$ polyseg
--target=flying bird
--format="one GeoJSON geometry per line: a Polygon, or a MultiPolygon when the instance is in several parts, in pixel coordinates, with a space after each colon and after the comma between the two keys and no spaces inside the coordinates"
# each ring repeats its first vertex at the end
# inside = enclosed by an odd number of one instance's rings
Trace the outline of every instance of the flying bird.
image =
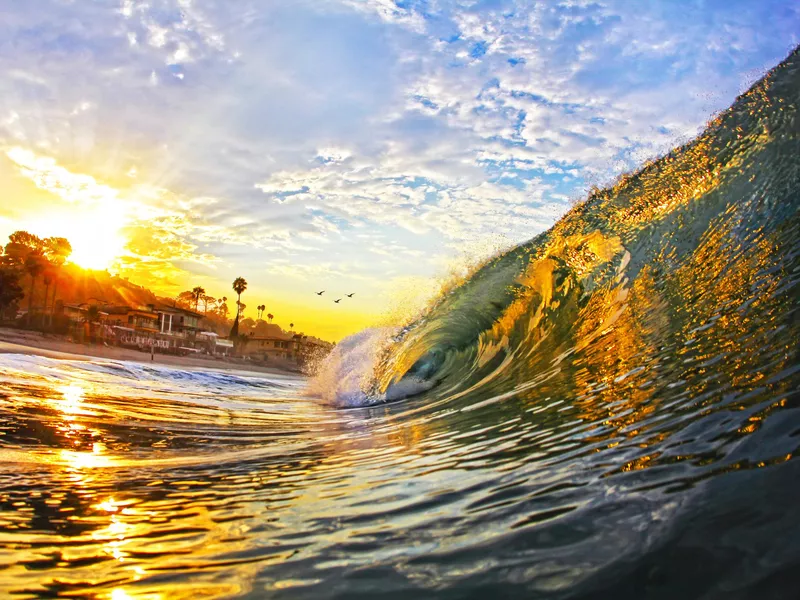
{"type": "Polygon", "coordinates": [[[324,291],[316,292],[316,295],[321,296],[325,291],[326,290],[322,290],[324,291]]]}
{"type": "Polygon", "coordinates": [[[353,293],[345,295],[349,298],[352,298],[353,297],[355,293],[353,293]]]}
{"type": "Polygon", "coordinates": [[[334,300],[334,303],[339,303],[342,299],[343,298],[338,298],[340,299],[334,300]]]}

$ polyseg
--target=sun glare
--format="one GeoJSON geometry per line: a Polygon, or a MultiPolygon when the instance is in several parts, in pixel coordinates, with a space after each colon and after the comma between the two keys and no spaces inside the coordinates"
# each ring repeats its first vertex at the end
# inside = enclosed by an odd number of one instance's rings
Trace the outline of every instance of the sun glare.
{"type": "Polygon", "coordinates": [[[22,174],[27,177],[39,188],[47,191],[67,202],[71,206],[68,212],[61,210],[57,214],[37,215],[36,226],[31,230],[48,231],[47,235],[63,236],[69,240],[73,250],[69,260],[83,268],[99,270],[107,269],[124,254],[126,241],[120,231],[128,220],[128,207],[119,199],[119,190],[98,182],[91,176],[72,172],[56,163],[54,159],[38,155],[27,149],[16,147],[6,152],[9,159],[16,164],[22,174]]]}
{"type": "Polygon", "coordinates": [[[125,239],[113,228],[108,228],[108,225],[103,223],[101,219],[91,220],[82,231],[77,231],[72,236],[68,236],[72,241],[73,250],[70,261],[86,269],[102,270],[107,269],[124,253],[125,239]]]}
{"type": "Polygon", "coordinates": [[[78,210],[40,217],[36,221],[37,229],[47,235],[64,236],[71,242],[72,252],[68,260],[84,269],[102,270],[109,269],[125,252],[126,239],[121,231],[126,221],[126,216],[112,207],[93,206],[78,210]]]}

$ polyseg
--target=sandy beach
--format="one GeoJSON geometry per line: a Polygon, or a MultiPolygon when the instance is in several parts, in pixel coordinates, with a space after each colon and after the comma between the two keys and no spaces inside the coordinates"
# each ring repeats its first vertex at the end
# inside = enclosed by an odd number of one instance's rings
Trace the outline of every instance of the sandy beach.
{"type": "Polygon", "coordinates": [[[76,343],[58,336],[7,328],[0,328],[0,353],[32,354],[57,359],[77,360],[104,359],[136,362],[148,364],[154,363],[185,368],[206,368],[220,370],[243,371],[274,374],[299,374],[295,371],[253,364],[239,359],[219,359],[208,357],[155,354],[152,361],[150,354],[131,349],[109,346],[102,346],[76,343]]]}

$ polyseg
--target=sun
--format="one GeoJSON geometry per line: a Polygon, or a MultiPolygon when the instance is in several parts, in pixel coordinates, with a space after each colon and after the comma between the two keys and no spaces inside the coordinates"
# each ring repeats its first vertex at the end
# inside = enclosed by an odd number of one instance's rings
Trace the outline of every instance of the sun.
{"type": "Polygon", "coordinates": [[[72,242],[73,252],[69,260],[75,264],[85,269],[96,270],[108,270],[124,252],[124,240],[115,235],[100,235],[94,235],[91,239],[72,242]]]}
{"type": "Polygon", "coordinates": [[[46,236],[56,236],[68,238],[72,248],[68,261],[85,269],[104,270],[111,268],[118,259],[126,254],[127,240],[122,231],[127,221],[125,213],[112,206],[92,206],[73,209],[61,210],[54,214],[38,215],[23,225],[46,236]]]}
{"type": "Polygon", "coordinates": [[[6,155],[17,167],[22,175],[27,178],[38,188],[46,191],[63,202],[58,206],[51,206],[48,211],[29,216],[27,220],[33,221],[28,229],[68,239],[72,247],[71,262],[86,269],[101,270],[107,269],[124,254],[127,241],[121,232],[130,219],[130,206],[121,199],[120,190],[98,181],[90,175],[73,172],[58,164],[54,159],[21,147],[15,147],[7,150],[6,155]]]}
{"type": "Polygon", "coordinates": [[[125,252],[126,239],[120,233],[120,224],[114,215],[102,214],[107,211],[91,211],[95,214],[83,214],[75,215],[79,218],[70,227],[66,228],[69,232],[66,236],[70,241],[73,250],[69,260],[75,264],[86,269],[99,270],[105,270],[112,266],[125,252]]]}

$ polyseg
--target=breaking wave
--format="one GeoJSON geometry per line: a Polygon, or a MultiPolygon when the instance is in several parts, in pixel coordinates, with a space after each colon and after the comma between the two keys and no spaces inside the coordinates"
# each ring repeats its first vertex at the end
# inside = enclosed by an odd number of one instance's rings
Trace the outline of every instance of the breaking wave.
{"type": "Polygon", "coordinates": [[[429,402],[448,401],[475,405],[537,398],[544,388],[557,389],[559,396],[588,404],[619,401],[620,388],[641,387],[638,402],[667,401],[675,387],[690,386],[695,379],[714,377],[718,395],[747,390],[758,381],[781,381],[790,388],[797,357],[784,343],[798,334],[797,289],[800,234],[797,215],[800,172],[797,111],[798,93],[798,59],[797,52],[719,115],[698,138],[589,197],[546,232],[488,262],[461,285],[441,297],[425,315],[399,331],[364,332],[343,342],[325,367],[326,399],[340,406],[380,404],[425,392],[429,402]]]}

